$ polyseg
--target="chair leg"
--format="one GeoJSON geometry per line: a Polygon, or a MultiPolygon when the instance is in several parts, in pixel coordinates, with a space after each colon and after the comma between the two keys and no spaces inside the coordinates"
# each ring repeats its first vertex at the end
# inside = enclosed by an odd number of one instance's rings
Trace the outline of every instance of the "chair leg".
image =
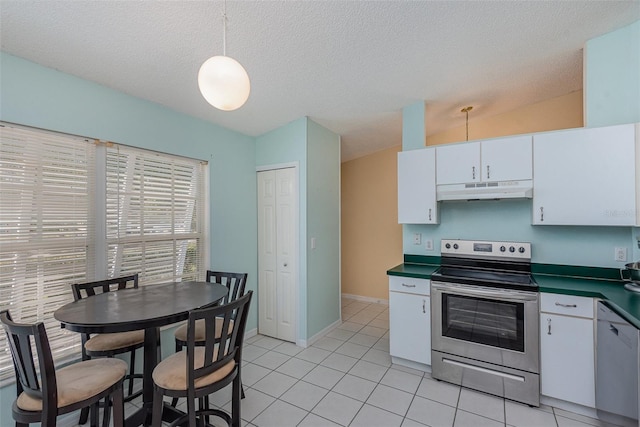
{"type": "Polygon", "coordinates": [[[116,390],[113,396],[113,427],[124,427],[124,395],[123,388],[118,388],[120,389],[116,390]]]}
{"type": "Polygon", "coordinates": [[[89,412],[89,408],[87,407],[83,408],[82,407],[80,414],[79,424],[85,424],[88,420],[89,412]]]}
{"type": "Polygon", "coordinates": [[[99,411],[99,402],[94,403],[96,404],[91,405],[90,414],[90,423],[91,427],[98,427],[99,411]]]}
{"type": "Polygon", "coordinates": [[[241,408],[241,390],[242,386],[241,381],[239,375],[233,380],[232,391],[232,402],[231,427],[240,427],[241,420],[241,416],[240,412],[241,408]]]}
{"type": "Polygon", "coordinates": [[[153,397],[152,422],[152,427],[161,427],[162,422],[163,402],[163,395],[160,389],[155,388],[153,397]]]}
{"type": "Polygon", "coordinates": [[[128,396],[131,396],[133,394],[134,378],[133,374],[135,373],[135,357],[136,351],[135,349],[130,352],[129,378],[128,381],[128,396]]]}
{"type": "MultiPolygon", "coordinates": [[[[175,351],[176,353],[181,351],[183,347],[182,346],[179,342],[176,341],[175,344],[175,351]]],[[[176,407],[178,403],[178,398],[173,398],[171,402],[171,406],[174,407],[176,407]]]]}
{"type": "Polygon", "coordinates": [[[103,419],[102,426],[105,427],[109,427],[110,416],[111,412],[111,396],[106,396],[104,400],[104,406],[103,419]]]}

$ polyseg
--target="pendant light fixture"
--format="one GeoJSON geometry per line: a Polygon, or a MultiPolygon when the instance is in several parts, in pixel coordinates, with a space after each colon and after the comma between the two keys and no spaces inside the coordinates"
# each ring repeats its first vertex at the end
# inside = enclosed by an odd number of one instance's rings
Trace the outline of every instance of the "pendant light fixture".
{"type": "Polygon", "coordinates": [[[461,112],[466,113],[466,139],[468,142],[469,138],[468,123],[469,113],[473,108],[473,106],[468,106],[462,109],[461,108],[461,112]]]}
{"type": "Polygon", "coordinates": [[[250,90],[250,82],[248,74],[241,64],[233,58],[226,56],[226,27],[227,23],[226,8],[226,0],[223,7],[223,56],[214,56],[205,61],[200,68],[198,75],[198,85],[201,92],[206,101],[214,107],[224,111],[230,111],[238,109],[245,103],[249,96],[250,90]]]}

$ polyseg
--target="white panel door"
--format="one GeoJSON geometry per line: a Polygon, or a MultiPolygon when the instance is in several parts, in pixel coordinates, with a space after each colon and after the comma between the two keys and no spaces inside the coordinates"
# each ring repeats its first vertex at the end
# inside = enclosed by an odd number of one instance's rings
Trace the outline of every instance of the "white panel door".
{"type": "Polygon", "coordinates": [[[258,172],[258,268],[259,272],[258,287],[258,327],[259,333],[289,341],[295,341],[296,319],[296,252],[295,245],[297,233],[297,215],[296,176],[294,168],[258,172]]]}
{"type": "Polygon", "coordinates": [[[297,201],[296,197],[295,172],[294,168],[275,170],[277,190],[276,195],[277,217],[276,235],[277,291],[277,305],[278,311],[277,338],[289,341],[295,341],[295,307],[296,283],[295,276],[296,268],[295,237],[296,211],[297,201]]]}

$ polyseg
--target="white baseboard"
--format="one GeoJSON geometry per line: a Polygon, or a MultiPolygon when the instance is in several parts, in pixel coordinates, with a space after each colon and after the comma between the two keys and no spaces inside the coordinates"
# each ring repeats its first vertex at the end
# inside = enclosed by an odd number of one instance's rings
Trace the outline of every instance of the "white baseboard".
{"type": "Polygon", "coordinates": [[[596,409],[578,404],[570,402],[547,396],[540,395],[540,402],[546,405],[561,409],[574,413],[586,416],[592,418],[598,419],[598,417],[596,409]]]}
{"type": "Polygon", "coordinates": [[[382,299],[364,296],[342,293],[342,297],[345,298],[371,303],[376,303],[388,305],[389,303],[388,299],[382,299]]]}
{"type": "Polygon", "coordinates": [[[257,328],[252,328],[254,329],[246,330],[245,329],[245,333],[244,338],[245,340],[257,335],[257,328]]]}
{"type": "Polygon", "coordinates": [[[306,340],[299,340],[296,344],[302,347],[306,347],[311,345],[323,337],[328,333],[342,324],[342,320],[338,319],[330,325],[325,328],[306,340]]]}

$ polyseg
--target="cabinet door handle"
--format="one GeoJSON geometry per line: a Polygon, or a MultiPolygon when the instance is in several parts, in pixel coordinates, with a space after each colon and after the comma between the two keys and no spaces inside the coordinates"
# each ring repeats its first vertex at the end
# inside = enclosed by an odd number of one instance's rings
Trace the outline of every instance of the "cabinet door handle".
{"type": "Polygon", "coordinates": [[[410,288],[414,288],[417,286],[414,284],[408,284],[402,283],[403,288],[404,287],[410,288]]]}
{"type": "Polygon", "coordinates": [[[426,301],[427,300],[423,299],[423,303],[422,307],[423,313],[426,313],[426,301]]]}
{"type": "Polygon", "coordinates": [[[429,208],[428,213],[428,220],[431,221],[432,219],[432,210],[433,209],[429,208]]]}
{"type": "Polygon", "coordinates": [[[476,169],[474,165],[472,168],[472,179],[474,179],[475,181],[476,175],[476,169]]]}
{"type": "Polygon", "coordinates": [[[551,318],[548,318],[547,320],[548,326],[548,330],[547,334],[550,335],[551,335],[551,318]]]}
{"type": "Polygon", "coordinates": [[[487,165],[487,177],[489,180],[490,176],[490,165],[487,165]]]}
{"type": "Polygon", "coordinates": [[[617,337],[619,333],[619,332],[617,328],[611,324],[609,326],[611,332],[613,332],[617,337]]]}
{"type": "Polygon", "coordinates": [[[554,304],[557,306],[568,308],[575,308],[578,306],[575,304],[565,304],[557,302],[554,304]]]}
{"type": "Polygon", "coordinates": [[[544,220],[544,213],[542,205],[540,208],[540,221],[543,222],[544,220]]]}

